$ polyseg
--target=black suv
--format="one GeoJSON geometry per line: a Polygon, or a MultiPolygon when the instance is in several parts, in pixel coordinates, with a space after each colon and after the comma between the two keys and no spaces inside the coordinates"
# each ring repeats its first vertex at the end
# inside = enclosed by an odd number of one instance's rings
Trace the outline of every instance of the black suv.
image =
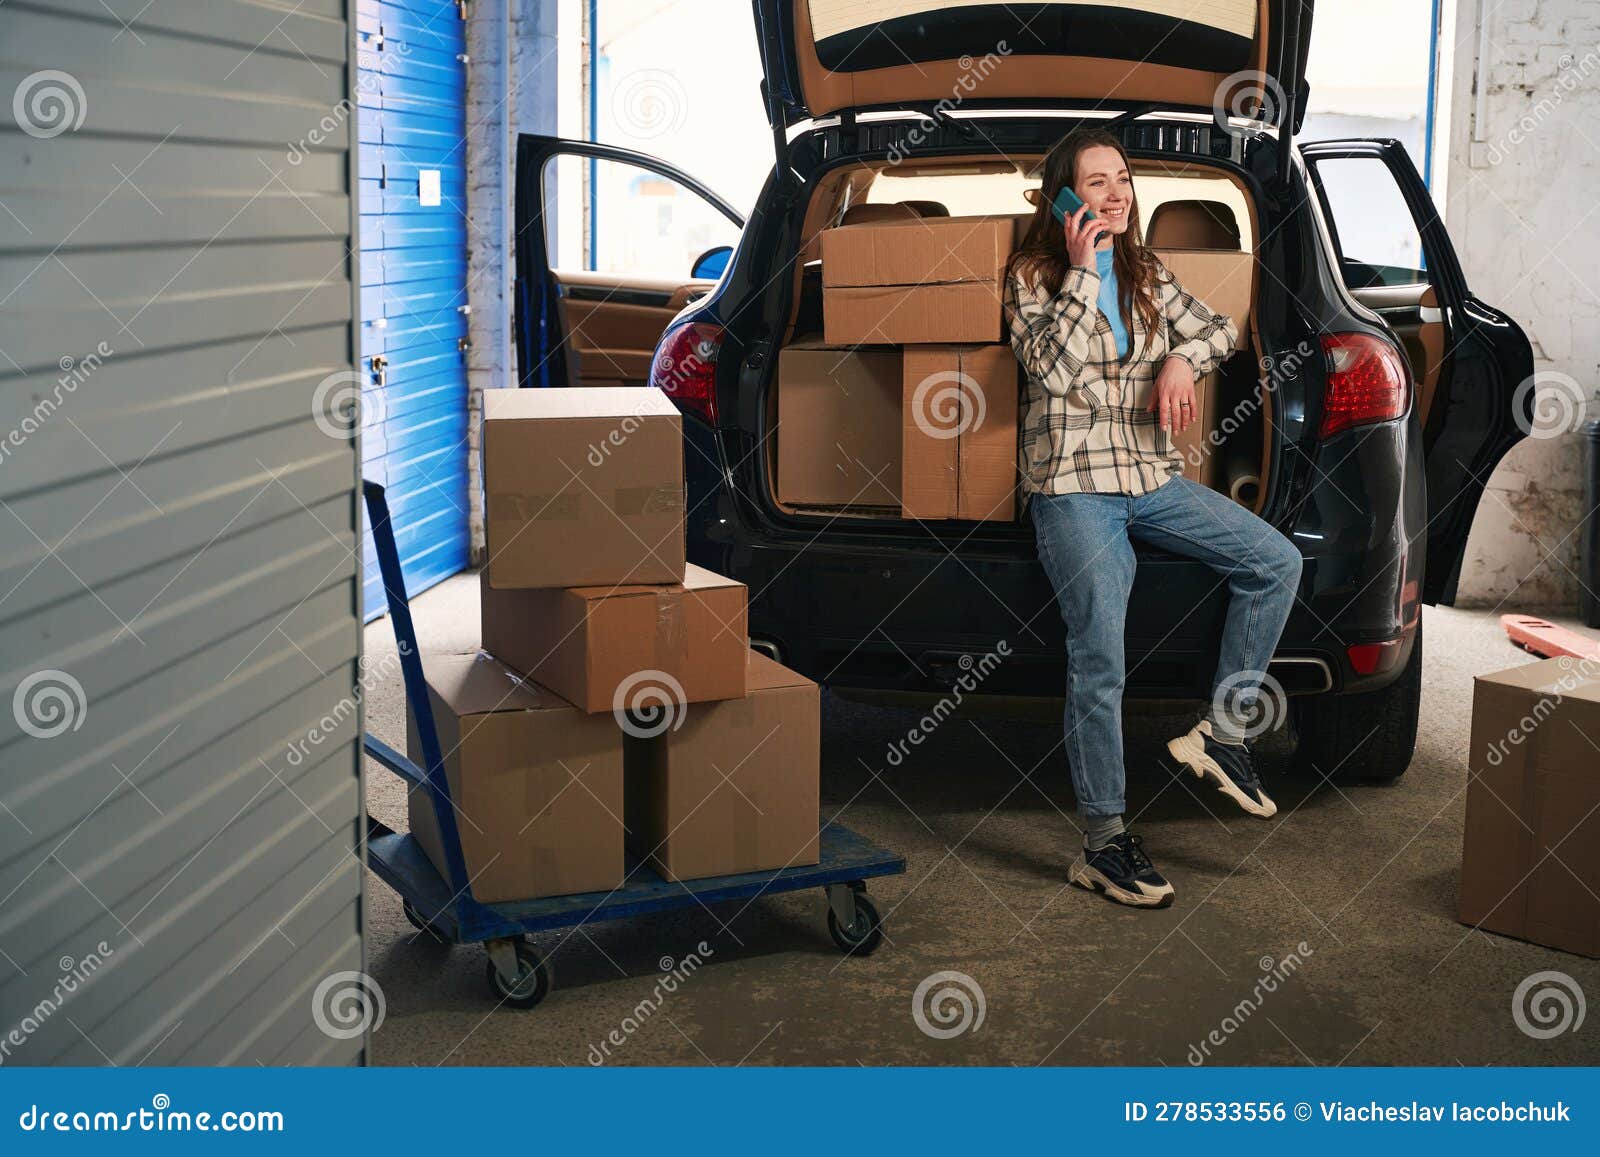
{"type": "MultiPolygon", "coordinates": [[[[942,174],[986,177],[1016,193],[1048,148],[1079,122],[1118,132],[1133,163],[1147,240],[1173,266],[1188,254],[1247,266],[1243,349],[1223,368],[1222,398],[1255,398],[1222,440],[1255,469],[1254,509],[1300,547],[1305,561],[1299,596],[1269,672],[1287,695],[1301,756],[1338,779],[1393,779],[1405,770],[1415,745],[1422,659],[1420,603],[1451,603],[1472,518],[1490,471],[1531,424],[1531,346],[1514,321],[1473,297],[1428,191],[1400,144],[1386,139],[1291,143],[1303,117],[1311,3],[1277,0],[1213,9],[1214,25],[1176,17],[1194,5],[1148,0],[1137,7],[1084,4],[935,5],[874,22],[871,3],[814,7],[805,0],[755,0],[776,164],[748,221],[678,169],[605,145],[524,136],[519,149],[518,344],[524,385],[647,380],[671,394],[685,416],[689,559],[749,584],[751,641],[823,685],[940,691],[1006,640],[1006,659],[983,667],[982,693],[1057,694],[1064,685],[1064,632],[1027,521],[917,521],[880,508],[811,509],[778,502],[773,477],[782,437],[772,414],[780,349],[820,328],[816,232],[860,217],[873,191],[915,176],[898,212],[949,213],[925,192],[942,174]],[[545,163],[561,154],[619,159],[687,186],[740,231],[733,252],[713,247],[678,284],[614,274],[562,276],[540,244],[545,163]],[[628,330],[661,332],[649,369],[628,330]],[[1393,237],[1411,237],[1410,259],[1396,259],[1393,237]],[[1153,211],[1145,197],[1177,180],[1153,211]]],[[[1127,625],[1127,695],[1146,698],[1207,697],[1228,594],[1205,565],[1141,547],[1127,625]]],[[[1021,200],[960,212],[1027,213],[1021,200]]]]}

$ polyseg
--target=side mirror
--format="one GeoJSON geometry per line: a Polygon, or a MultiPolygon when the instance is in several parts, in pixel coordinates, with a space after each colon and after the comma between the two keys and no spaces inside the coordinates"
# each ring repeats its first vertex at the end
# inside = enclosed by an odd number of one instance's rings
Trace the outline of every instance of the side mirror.
{"type": "Polygon", "coordinates": [[[714,280],[720,278],[725,270],[733,250],[732,246],[722,245],[707,250],[698,257],[693,264],[690,274],[691,278],[714,280]]]}

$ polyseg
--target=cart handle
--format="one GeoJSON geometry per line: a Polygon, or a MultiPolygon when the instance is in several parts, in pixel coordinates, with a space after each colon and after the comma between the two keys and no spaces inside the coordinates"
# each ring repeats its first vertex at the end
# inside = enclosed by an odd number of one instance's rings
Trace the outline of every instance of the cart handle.
{"type": "MultiPolygon", "coordinates": [[[[363,495],[367,508],[379,567],[400,656],[407,701],[418,731],[425,766],[420,771],[420,783],[427,787],[433,805],[449,874],[447,881],[458,903],[467,901],[469,882],[447,779],[443,769],[440,742],[425,679],[384,486],[363,479],[363,495]]],[[[364,745],[370,752],[375,740],[367,736],[364,745]]],[[[379,756],[381,762],[397,771],[401,771],[379,756]]]]}

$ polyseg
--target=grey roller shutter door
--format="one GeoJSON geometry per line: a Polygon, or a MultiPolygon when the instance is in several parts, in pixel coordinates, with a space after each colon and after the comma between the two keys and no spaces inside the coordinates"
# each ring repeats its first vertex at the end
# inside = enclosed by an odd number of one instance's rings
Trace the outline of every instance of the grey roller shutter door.
{"type": "Polygon", "coordinates": [[[352,0],[308,0],[290,7],[229,0],[57,0],[0,6],[0,1063],[20,1064],[342,1064],[362,1061],[368,1036],[313,999],[362,969],[358,680],[360,628],[359,445],[343,403],[354,379],[352,0]]]}

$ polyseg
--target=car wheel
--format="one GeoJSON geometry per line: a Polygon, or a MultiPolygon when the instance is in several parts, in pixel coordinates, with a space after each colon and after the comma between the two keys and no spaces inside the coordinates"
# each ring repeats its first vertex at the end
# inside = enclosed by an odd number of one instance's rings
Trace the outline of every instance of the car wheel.
{"type": "Polygon", "coordinates": [[[1405,773],[1413,756],[1418,726],[1423,660],[1422,628],[1419,621],[1410,657],[1399,677],[1383,690],[1360,694],[1324,695],[1297,701],[1297,762],[1303,774],[1342,783],[1393,781],[1405,773]]]}

